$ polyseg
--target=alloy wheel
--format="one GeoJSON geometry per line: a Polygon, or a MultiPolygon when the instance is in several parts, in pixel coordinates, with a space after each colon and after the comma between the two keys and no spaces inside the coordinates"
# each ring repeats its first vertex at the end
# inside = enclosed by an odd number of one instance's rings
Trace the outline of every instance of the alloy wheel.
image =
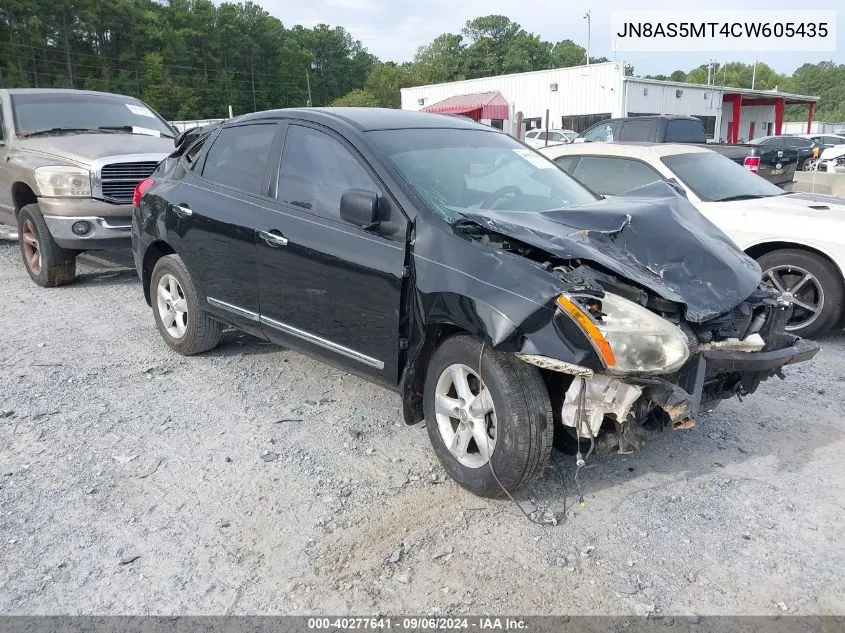
{"type": "Polygon", "coordinates": [[[32,221],[28,219],[24,219],[22,223],[20,239],[26,264],[30,271],[35,275],[39,275],[41,271],[42,261],[37,234],[32,221]]]}
{"type": "Polygon", "coordinates": [[[783,265],[773,267],[764,271],[763,278],[769,286],[778,291],[794,305],[793,314],[786,326],[786,330],[796,330],[804,328],[816,321],[820,315],[824,306],[824,291],[818,279],[807,270],[793,265],[783,265]]]}
{"type": "Polygon", "coordinates": [[[188,308],[184,292],[177,278],[171,274],[165,274],[160,279],[157,286],[156,301],[159,316],[164,327],[170,336],[177,339],[181,338],[186,334],[188,323],[188,308]]]}
{"type": "Polygon", "coordinates": [[[445,368],[438,379],[435,391],[435,414],[437,427],[444,444],[458,462],[467,468],[479,468],[487,464],[495,447],[496,439],[496,414],[491,393],[474,370],[464,364],[454,364],[445,368]]]}

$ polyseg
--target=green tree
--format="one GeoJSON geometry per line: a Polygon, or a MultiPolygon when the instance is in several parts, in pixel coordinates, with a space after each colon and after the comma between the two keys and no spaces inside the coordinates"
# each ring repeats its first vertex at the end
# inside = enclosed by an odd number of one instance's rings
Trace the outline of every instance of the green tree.
{"type": "Polygon", "coordinates": [[[375,97],[379,106],[390,108],[401,108],[401,88],[410,86],[412,82],[411,74],[407,68],[397,65],[393,62],[388,62],[379,65],[371,70],[365,82],[365,90],[375,97]]]}
{"type": "Polygon", "coordinates": [[[466,49],[461,35],[445,33],[435,38],[431,44],[420,47],[415,56],[413,66],[413,78],[415,84],[423,84],[442,83],[464,79],[464,56],[466,49]]]}
{"type": "Polygon", "coordinates": [[[551,60],[553,67],[570,67],[584,64],[586,60],[586,49],[569,39],[557,42],[554,46],[551,53],[551,60]]]}
{"type": "Polygon", "coordinates": [[[380,105],[375,95],[364,89],[355,89],[343,96],[332,101],[331,105],[337,107],[377,107],[380,105]]]}
{"type": "Polygon", "coordinates": [[[538,36],[528,33],[517,23],[502,15],[490,15],[468,21],[461,34],[470,42],[464,53],[466,73],[468,77],[483,77],[536,70],[550,67],[552,63],[552,47],[550,43],[542,41],[538,36]]]}

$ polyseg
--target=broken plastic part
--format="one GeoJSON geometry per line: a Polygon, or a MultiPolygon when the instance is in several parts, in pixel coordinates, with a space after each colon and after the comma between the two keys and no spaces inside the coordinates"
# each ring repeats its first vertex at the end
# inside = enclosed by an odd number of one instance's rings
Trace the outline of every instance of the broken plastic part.
{"type": "Polygon", "coordinates": [[[642,387],[626,383],[618,379],[600,374],[595,374],[590,378],[575,377],[567,390],[561,412],[563,424],[577,429],[580,437],[591,437],[583,434],[586,429],[595,438],[598,434],[605,416],[610,416],[619,421],[625,421],[632,406],[642,393],[642,387]],[[582,383],[586,384],[583,418],[586,427],[578,429],[579,395],[582,383]]]}
{"type": "Polygon", "coordinates": [[[692,417],[688,417],[683,419],[672,422],[672,427],[674,430],[689,429],[693,428],[696,424],[694,419],[692,417]]]}
{"type": "Polygon", "coordinates": [[[759,333],[755,333],[743,339],[729,338],[724,340],[700,344],[699,349],[704,350],[718,349],[722,350],[748,352],[755,352],[763,350],[766,344],[759,333]]]}
{"type": "Polygon", "coordinates": [[[533,354],[516,353],[515,355],[521,360],[528,363],[547,370],[555,371],[575,376],[592,377],[594,373],[592,369],[545,356],[533,354]]]}

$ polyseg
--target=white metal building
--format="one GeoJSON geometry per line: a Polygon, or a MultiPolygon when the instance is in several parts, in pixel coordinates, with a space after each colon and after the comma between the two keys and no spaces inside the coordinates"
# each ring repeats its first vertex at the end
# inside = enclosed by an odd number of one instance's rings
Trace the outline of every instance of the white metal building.
{"type": "Polygon", "coordinates": [[[501,120],[479,119],[516,135],[517,113],[522,112],[525,129],[543,128],[547,108],[550,129],[572,129],[579,132],[605,118],[651,114],[684,114],[702,118],[709,137],[733,142],[781,132],[785,105],[798,103],[807,105],[809,110],[808,125],[812,122],[813,107],[818,98],[773,91],[750,90],[719,86],[711,86],[645,79],[624,76],[624,61],[605,63],[475,79],[401,89],[402,109],[461,113],[477,118],[466,106],[477,93],[500,92],[509,105],[509,118],[501,120]],[[465,96],[463,109],[457,110],[451,106],[460,95],[465,96]],[[440,110],[437,104],[447,100],[450,105],[440,110]]]}

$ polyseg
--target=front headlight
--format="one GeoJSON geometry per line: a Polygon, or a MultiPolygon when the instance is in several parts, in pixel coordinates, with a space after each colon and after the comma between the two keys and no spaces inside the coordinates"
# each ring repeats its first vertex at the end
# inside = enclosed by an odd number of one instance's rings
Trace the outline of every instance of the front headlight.
{"type": "Polygon", "coordinates": [[[36,182],[41,196],[48,197],[91,197],[90,171],[81,168],[66,166],[49,166],[36,168],[35,173],[36,182]]]}
{"type": "Polygon", "coordinates": [[[570,295],[560,295],[556,305],[572,317],[591,342],[607,369],[607,373],[616,374],[638,373],[653,374],[670,373],[681,367],[689,358],[689,350],[685,335],[678,327],[640,305],[615,294],[607,293],[600,300],[593,297],[570,295]]]}

